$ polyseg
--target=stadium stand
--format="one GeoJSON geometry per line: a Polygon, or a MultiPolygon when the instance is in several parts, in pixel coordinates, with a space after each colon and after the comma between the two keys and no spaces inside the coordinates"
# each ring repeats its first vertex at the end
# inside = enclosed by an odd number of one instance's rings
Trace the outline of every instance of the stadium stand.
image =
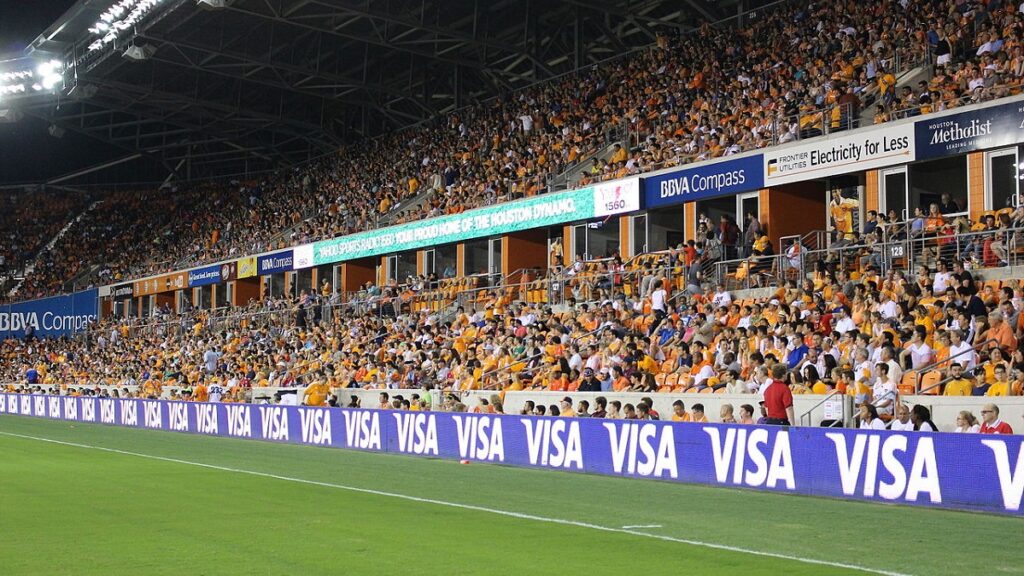
{"type": "MultiPolygon", "coordinates": [[[[4,341],[0,377],[12,391],[58,387],[61,393],[113,394],[205,400],[216,386],[225,401],[253,401],[251,389],[304,387],[307,404],[322,405],[341,389],[432,389],[463,393],[578,392],[685,394],[755,394],[768,379],[768,368],[782,362],[792,394],[846,395],[884,422],[898,415],[901,395],[1020,396],[1024,385],[1022,294],[1017,280],[979,282],[969,270],[996,269],[1018,260],[1024,208],[988,211],[975,223],[942,208],[907,220],[884,214],[861,232],[837,227],[831,250],[776,251],[764,231],[725,238],[726,230],[702,221],[695,239],[668,252],[642,254],[625,261],[616,253],[526,274],[507,284],[487,285],[478,278],[421,278],[344,295],[303,291],[291,299],[264,297],[231,309],[174,311],[165,306],[148,319],[104,319],[82,339],[4,341]],[[904,274],[883,248],[892,242],[908,242],[921,268],[904,274]],[[707,286],[712,271],[723,284],[707,286]]],[[[428,127],[400,131],[301,167],[250,181],[206,183],[168,190],[111,193],[50,250],[34,259],[38,266],[15,294],[21,300],[100,282],[113,283],[187,266],[444,214],[731,154],[859,127],[862,110],[875,105],[875,124],[1019,93],[1021,13],[1009,4],[912,3],[894,11],[889,4],[792,4],[769,10],[743,30],[704,27],[679,39],[661,35],[650,49],[453,114],[428,127]],[[897,77],[923,67],[933,79],[899,88],[897,77]]],[[[20,245],[8,252],[15,261],[34,254],[20,245]]]]}
{"type": "Polygon", "coordinates": [[[787,4],[767,10],[745,29],[703,27],[694,33],[677,37],[661,36],[652,48],[527,90],[453,113],[428,127],[410,129],[340,151],[338,156],[255,181],[206,184],[186,190],[146,193],[162,202],[160,210],[139,211],[138,195],[115,194],[76,233],[114,240],[80,245],[66,259],[42,255],[38,274],[17,293],[19,300],[52,293],[64,286],[55,279],[77,277],[83,262],[100,265],[77,283],[82,286],[106,278],[131,278],[163,268],[211,262],[230,256],[449,213],[546,192],[563,185],[578,185],[736,153],[859,126],[862,108],[875,105],[874,122],[883,122],[1019,93],[1024,68],[1019,41],[1022,15],[1011,5],[946,2],[911,3],[891,11],[888,4],[787,4]],[[117,250],[131,228],[163,230],[144,252],[117,250]],[[933,55],[936,63],[931,81],[898,87],[903,74],[928,65],[933,55]],[[127,219],[122,225],[104,229],[111,213],[127,219]]]}

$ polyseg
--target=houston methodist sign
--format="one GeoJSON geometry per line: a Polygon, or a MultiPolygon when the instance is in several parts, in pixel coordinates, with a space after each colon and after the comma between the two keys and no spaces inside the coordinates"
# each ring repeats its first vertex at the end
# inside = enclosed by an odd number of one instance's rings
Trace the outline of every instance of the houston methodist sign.
{"type": "Polygon", "coordinates": [[[143,428],[505,464],[832,497],[993,512],[1020,515],[1024,478],[1024,436],[935,433],[906,433],[818,428],[791,428],[733,425],[319,408],[239,404],[186,403],[155,400],[80,398],[33,395],[0,394],[0,414],[13,414],[143,428]]]}

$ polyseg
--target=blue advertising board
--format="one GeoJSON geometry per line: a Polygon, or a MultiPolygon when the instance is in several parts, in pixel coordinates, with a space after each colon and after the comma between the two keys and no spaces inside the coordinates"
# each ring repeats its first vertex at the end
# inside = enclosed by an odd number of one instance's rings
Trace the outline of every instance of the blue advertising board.
{"type": "Polygon", "coordinates": [[[1013,102],[944,116],[937,118],[927,116],[915,123],[916,156],[918,160],[948,156],[979,150],[988,149],[1016,144],[1024,141],[1024,102],[1013,102]]]}
{"type": "Polygon", "coordinates": [[[648,209],[702,199],[756,190],[764,187],[764,164],[763,155],[758,154],[740,158],[699,165],[649,177],[644,179],[643,186],[646,205],[648,209]]]}
{"type": "Polygon", "coordinates": [[[188,279],[189,287],[195,287],[216,284],[221,281],[221,265],[212,265],[188,271],[188,279]]]}
{"type": "Polygon", "coordinates": [[[31,326],[36,337],[53,337],[68,336],[85,329],[98,318],[98,292],[95,288],[70,294],[0,306],[0,339],[23,338],[26,334],[26,330],[31,326]]]}
{"type": "Polygon", "coordinates": [[[293,250],[286,250],[258,257],[257,262],[257,275],[268,275],[292,270],[294,265],[294,257],[293,250]]]}
{"type": "Polygon", "coordinates": [[[325,408],[0,394],[0,414],[13,414],[154,429],[504,464],[821,496],[1020,515],[1024,478],[1024,436],[903,432],[663,422],[325,408]]]}

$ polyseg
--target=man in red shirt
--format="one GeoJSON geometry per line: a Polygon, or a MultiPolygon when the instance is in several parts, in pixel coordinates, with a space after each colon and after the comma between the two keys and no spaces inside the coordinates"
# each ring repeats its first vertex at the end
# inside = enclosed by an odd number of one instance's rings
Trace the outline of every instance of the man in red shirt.
{"type": "Polygon", "coordinates": [[[1011,426],[1005,422],[999,420],[999,408],[993,404],[985,404],[981,410],[983,422],[980,428],[980,433],[985,434],[1014,434],[1011,426]]]}
{"type": "Polygon", "coordinates": [[[783,381],[787,372],[787,366],[781,362],[772,366],[772,380],[764,391],[764,405],[766,412],[766,418],[765,423],[771,425],[790,425],[795,421],[792,392],[787,384],[783,381]]]}

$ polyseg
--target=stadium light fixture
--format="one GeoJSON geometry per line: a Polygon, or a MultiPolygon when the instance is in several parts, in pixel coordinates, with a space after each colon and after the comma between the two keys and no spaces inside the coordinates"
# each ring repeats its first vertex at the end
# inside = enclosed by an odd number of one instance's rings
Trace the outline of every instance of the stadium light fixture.
{"type": "Polygon", "coordinates": [[[118,39],[121,33],[134,27],[166,0],[119,0],[102,13],[96,23],[87,30],[97,38],[89,46],[90,51],[99,50],[118,39]]]}

